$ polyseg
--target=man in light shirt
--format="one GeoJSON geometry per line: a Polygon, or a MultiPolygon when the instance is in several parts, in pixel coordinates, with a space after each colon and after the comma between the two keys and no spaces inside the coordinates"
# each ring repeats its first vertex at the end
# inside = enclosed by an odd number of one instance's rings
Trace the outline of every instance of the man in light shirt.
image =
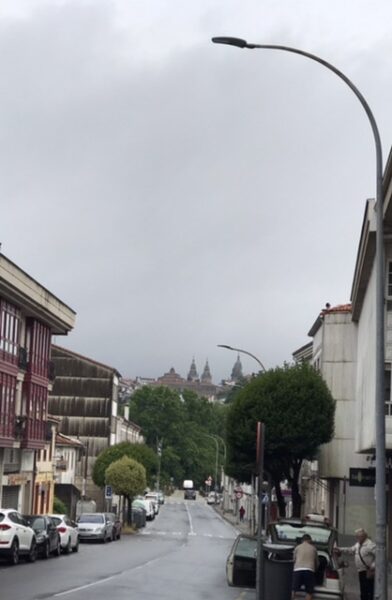
{"type": "Polygon", "coordinates": [[[355,531],[357,541],[352,547],[340,548],[336,548],[335,552],[339,555],[343,553],[354,555],[355,565],[358,572],[360,588],[360,596],[361,600],[373,600],[374,592],[375,554],[376,556],[376,545],[369,537],[366,531],[362,528],[355,531]]]}
{"type": "Polygon", "coordinates": [[[318,567],[318,554],[316,549],[312,542],[312,537],[308,534],[303,534],[302,541],[294,550],[294,561],[293,574],[292,595],[292,599],[296,598],[296,593],[304,586],[306,594],[305,600],[312,600],[315,583],[315,573],[318,567]]]}

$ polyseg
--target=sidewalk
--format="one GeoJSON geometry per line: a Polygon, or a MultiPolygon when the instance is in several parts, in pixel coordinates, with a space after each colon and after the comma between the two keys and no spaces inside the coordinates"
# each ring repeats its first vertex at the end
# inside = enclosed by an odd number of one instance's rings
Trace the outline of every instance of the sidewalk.
{"type": "MultiPolygon", "coordinates": [[[[358,600],[359,596],[359,588],[358,575],[354,565],[354,558],[348,556],[343,559],[349,563],[349,567],[344,570],[345,592],[345,600],[358,600]]],[[[213,506],[217,513],[231,524],[241,533],[249,535],[251,532],[249,520],[246,519],[242,522],[239,521],[239,516],[235,516],[230,512],[224,512],[220,506],[213,506]]],[[[389,564],[387,598],[392,600],[392,568],[389,564]]],[[[340,536],[339,542],[343,546],[348,546],[353,545],[355,541],[354,537],[346,536],[340,536]]]]}

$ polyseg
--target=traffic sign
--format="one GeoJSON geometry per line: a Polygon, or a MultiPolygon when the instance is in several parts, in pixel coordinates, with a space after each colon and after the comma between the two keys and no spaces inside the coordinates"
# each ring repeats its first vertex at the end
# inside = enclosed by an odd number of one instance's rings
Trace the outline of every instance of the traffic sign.
{"type": "Polygon", "coordinates": [[[106,485],[105,488],[105,499],[110,500],[108,499],[112,499],[113,495],[112,486],[108,485],[106,485]]]}

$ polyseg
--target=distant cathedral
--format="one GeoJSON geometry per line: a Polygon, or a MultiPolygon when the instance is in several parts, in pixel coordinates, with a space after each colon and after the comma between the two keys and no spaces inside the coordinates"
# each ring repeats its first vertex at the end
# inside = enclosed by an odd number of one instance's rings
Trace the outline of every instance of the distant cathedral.
{"type": "MultiPolygon", "coordinates": [[[[194,391],[197,395],[206,397],[211,401],[216,401],[217,397],[221,395],[224,388],[212,382],[212,376],[208,360],[207,358],[201,377],[199,376],[196,365],[195,359],[193,357],[186,380],[182,378],[173,367],[166,373],[154,382],[149,385],[164,385],[180,392],[186,389],[194,391]]],[[[230,385],[239,381],[243,378],[242,364],[239,355],[232,369],[230,382],[223,382],[222,385],[226,385],[226,383],[230,385]]]]}

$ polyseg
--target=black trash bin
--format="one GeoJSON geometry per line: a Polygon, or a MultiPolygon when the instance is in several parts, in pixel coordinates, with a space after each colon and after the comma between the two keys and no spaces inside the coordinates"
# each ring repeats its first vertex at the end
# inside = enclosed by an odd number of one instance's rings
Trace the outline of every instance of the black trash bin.
{"type": "Polygon", "coordinates": [[[146,524],[146,512],[143,508],[139,507],[133,507],[132,510],[132,525],[138,529],[143,528],[146,524]]]}
{"type": "Polygon", "coordinates": [[[290,600],[292,592],[293,556],[293,547],[284,545],[269,543],[263,543],[262,547],[263,551],[263,555],[261,579],[261,584],[263,592],[263,600],[290,600]]]}

